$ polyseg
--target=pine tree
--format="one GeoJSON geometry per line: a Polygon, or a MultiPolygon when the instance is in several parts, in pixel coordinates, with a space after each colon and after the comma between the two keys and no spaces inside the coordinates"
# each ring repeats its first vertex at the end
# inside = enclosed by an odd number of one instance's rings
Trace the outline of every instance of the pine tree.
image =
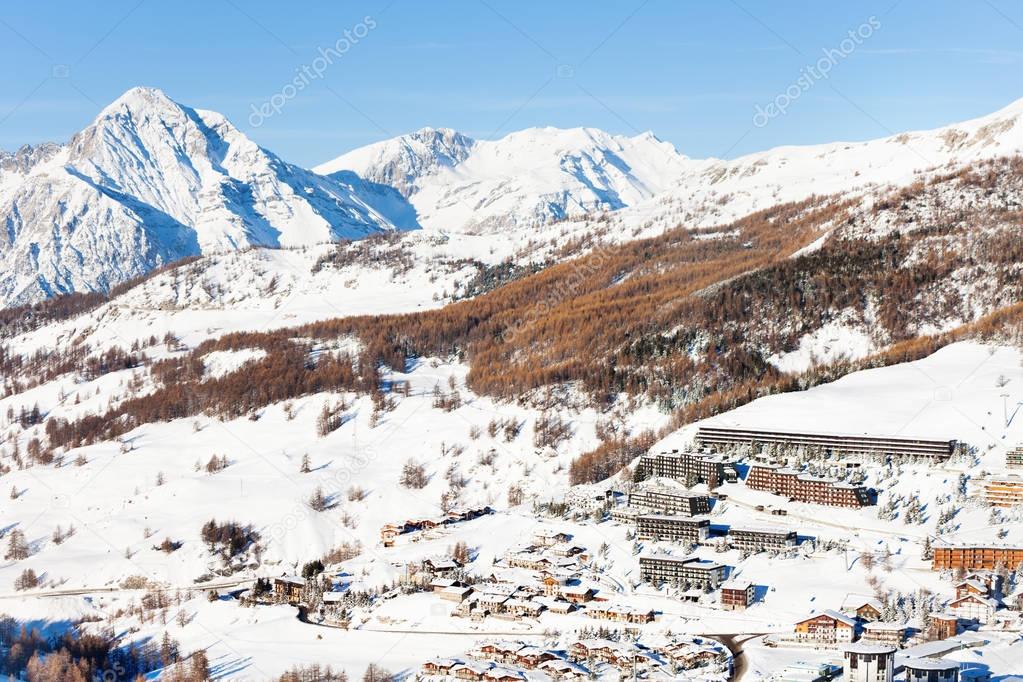
{"type": "Polygon", "coordinates": [[[29,557],[29,547],[25,539],[24,533],[19,529],[15,529],[10,532],[7,551],[5,555],[5,560],[21,560],[29,557]]]}
{"type": "Polygon", "coordinates": [[[317,487],[310,498],[309,503],[310,508],[318,512],[325,511],[328,507],[328,501],[321,487],[317,487]]]}
{"type": "Polygon", "coordinates": [[[178,653],[178,649],[177,645],[165,630],[161,639],[160,654],[161,661],[164,667],[177,663],[178,653]]]}
{"type": "Polygon", "coordinates": [[[205,650],[200,649],[192,654],[190,666],[191,672],[194,679],[204,681],[209,679],[209,661],[205,650]]]}

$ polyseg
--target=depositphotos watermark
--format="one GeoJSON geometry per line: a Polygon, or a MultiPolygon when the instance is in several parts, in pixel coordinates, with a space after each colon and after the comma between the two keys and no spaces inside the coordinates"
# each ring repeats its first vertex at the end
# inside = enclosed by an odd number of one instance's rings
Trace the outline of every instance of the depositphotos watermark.
{"type": "Polygon", "coordinates": [[[880,20],[873,16],[854,30],[849,31],[846,38],[841,41],[837,48],[823,48],[823,56],[814,63],[801,69],[799,77],[785,90],[764,106],[758,105],[752,120],[755,127],[764,127],[774,118],[786,114],[790,106],[804,93],[813,88],[816,83],[829,77],[831,71],[838,63],[851,55],[882,26],[880,20]]]}
{"type": "Polygon", "coordinates": [[[345,30],[332,46],[318,48],[318,56],[309,63],[296,69],[296,76],[268,99],[259,105],[253,103],[248,121],[253,128],[259,128],[268,118],[280,114],[286,104],[293,99],[314,81],[323,78],[327,70],[377,27],[377,23],[372,16],[367,15],[353,27],[345,30]]]}

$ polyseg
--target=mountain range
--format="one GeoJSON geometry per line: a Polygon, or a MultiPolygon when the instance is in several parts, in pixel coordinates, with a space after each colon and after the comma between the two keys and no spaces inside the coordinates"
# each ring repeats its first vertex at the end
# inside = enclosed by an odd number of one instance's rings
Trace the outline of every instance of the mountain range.
{"type": "Polygon", "coordinates": [[[730,160],[689,158],[648,132],[629,138],[590,128],[531,128],[494,140],[475,140],[454,130],[429,128],[354,150],[309,170],[290,164],[248,139],[221,114],[180,105],[155,88],[133,88],[105,108],[92,123],[65,144],[45,144],[0,154],[0,307],[76,291],[101,291],[183,257],[261,246],[292,247],[419,229],[446,235],[497,235],[524,248],[552,225],[569,221],[586,231],[589,220],[611,218],[613,237],[620,240],[643,231],[654,234],[679,225],[709,228],[776,204],[822,194],[864,195],[879,188],[906,186],[930,173],[1023,150],[1023,99],[986,117],[925,132],[902,133],[873,141],[779,148],[730,160]]]}

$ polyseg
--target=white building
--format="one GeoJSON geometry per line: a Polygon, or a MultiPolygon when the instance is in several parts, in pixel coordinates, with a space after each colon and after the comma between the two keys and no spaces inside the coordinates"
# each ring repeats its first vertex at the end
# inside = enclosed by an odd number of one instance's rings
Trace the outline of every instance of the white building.
{"type": "Polygon", "coordinates": [[[907,682],[959,682],[959,662],[938,658],[908,659],[903,665],[904,675],[907,682]]]}
{"type": "Polygon", "coordinates": [[[992,618],[998,604],[991,598],[975,594],[967,594],[952,601],[949,609],[959,618],[965,620],[973,620],[982,624],[989,622],[992,618]]]}
{"type": "Polygon", "coordinates": [[[862,643],[855,643],[845,647],[844,653],[845,667],[844,682],[893,682],[895,648],[890,646],[862,643]]]}

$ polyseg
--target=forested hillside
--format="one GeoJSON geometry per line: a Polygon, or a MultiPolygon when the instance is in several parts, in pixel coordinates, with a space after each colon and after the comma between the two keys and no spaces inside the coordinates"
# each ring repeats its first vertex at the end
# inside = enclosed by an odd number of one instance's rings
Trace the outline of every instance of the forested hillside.
{"type": "MultiPolygon", "coordinates": [[[[144,423],[205,413],[235,417],[288,398],[328,390],[354,390],[378,394],[377,405],[385,405],[377,375],[381,365],[400,369],[411,357],[458,357],[469,362],[468,386],[478,393],[512,400],[549,385],[574,385],[595,407],[609,408],[623,393],[691,417],[695,405],[732,406],[766,391],[795,384],[773,362],[826,325],[839,323],[869,336],[875,350],[970,322],[1023,298],[1019,274],[1023,237],[1019,232],[1023,162],[1008,158],[922,183],[866,204],[822,197],[766,210],[714,231],[678,228],[655,238],[611,246],[598,245],[586,255],[515,280],[478,297],[422,313],[341,318],[273,332],[231,334],[152,366],[153,389],[132,393],[104,413],[46,425],[51,447],[64,447],[114,437],[144,423]],[[207,377],[200,358],[211,351],[264,350],[260,358],[225,376],[207,377]],[[336,344],[356,338],[358,349],[310,356],[316,344],[336,344]]],[[[37,358],[33,365],[37,373],[60,358],[37,358]]],[[[24,372],[25,362],[7,357],[6,367],[24,372]]],[[[107,364],[139,361],[136,357],[116,355],[107,364]]]]}

